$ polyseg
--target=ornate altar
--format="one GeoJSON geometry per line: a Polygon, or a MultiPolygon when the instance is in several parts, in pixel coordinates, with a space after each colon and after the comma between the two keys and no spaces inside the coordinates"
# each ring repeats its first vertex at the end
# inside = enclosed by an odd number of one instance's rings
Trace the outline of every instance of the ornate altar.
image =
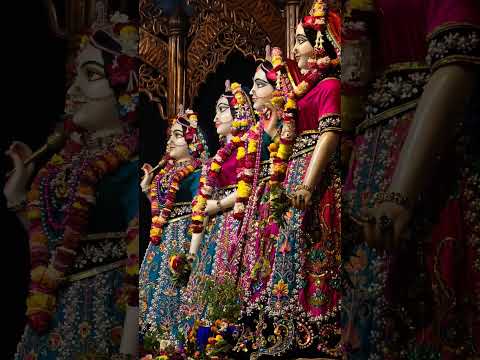
{"type": "Polygon", "coordinates": [[[225,62],[228,56],[234,51],[240,52],[243,56],[258,59],[264,56],[265,46],[269,44],[283,48],[288,55],[293,50],[295,29],[299,19],[310,7],[312,1],[292,0],[266,0],[262,1],[250,0],[200,0],[176,1],[176,6],[168,6],[166,1],[156,0],[140,0],[140,44],[139,51],[144,63],[140,71],[141,88],[153,101],[157,102],[164,118],[169,118],[175,114],[179,105],[192,106],[201,84],[205,82],[209,74],[214,73],[219,65],[225,62]]]}

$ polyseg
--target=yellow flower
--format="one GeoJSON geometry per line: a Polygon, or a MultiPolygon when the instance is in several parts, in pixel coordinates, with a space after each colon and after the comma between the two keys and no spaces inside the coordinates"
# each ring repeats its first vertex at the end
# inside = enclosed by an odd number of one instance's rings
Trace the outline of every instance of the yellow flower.
{"type": "Polygon", "coordinates": [[[39,282],[44,275],[44,274],[46,271],[46,267],[44,266],[38,266],[32,270],[31,273],[31,281],[35,282],[39,282]]]}
{"type": "Polygon", "coordinates": [[[284,144],[280,144],[278,151],[278,157],[283,160],[287,160],[289,156],[289,146],[288,146],[284,144]]]}
{"type": "Polygon", "coordinates": [[[254,153],[257,151],[257,142],[252,140],[253,141],[249,141],[248,145],[248,149],[247,151],[249,154],[254,153]]]}
{"type": "Polygon", "coordinates": [[[122,145],[118,145],[116,148],[116,152],[125,160],[127,160],[129,156],[129,153],[128,148],[122,145]]]}
{"type": "Polygon", "coordinates": [[[241,105],[245,103],[245,100],[243,94],[241,92],[237,92],[235,95],[235,97],[237,101],[238,104],[241,105]]]}
{"type": "Polygon", "coordinates": [[[223,338],[221,335],[216,335],[215,339],[216,341],[220,341],[224,339],[223,338]]]}
{"type": "Polygon", "coordinates": [[[78,209],[82,210],[86,208],[86,207],[82,205],[82,204],[78,202],[74,202],[72,206],[77,209],[78,209]]]}
{"type": "Polygon", "coordinates": [[[271,143],[268,147],[269,151],[272,152],[276,152],[278,149],[278,145],[275,143],[271,143]]]}
{"type": "Polygon", "coordinates": [[[195,221],[203,221],[204,217],[205,216],[199,215],[194,215],[193,217],[192,215],[192,220],[195,221]]]}
{"type": "Polygon", "coordinates": [[[221,166],[216,162],[212,162],[211,166],[211,170],[215,172],[219,172],[221,168],[221,166]]]}
{"type": "Polygon", "coordinates": [[[273,56],[272,57],[272,63],[273,67],[275,67],[281,64],[282,64],[282,57],[279,55],[275,55],[273,56]]]}
{"type": "Polygon", "coordinates": [[[47,244],[48,242],[48,238],[47,236],[40,232],[33,232],[30,237],[31,242],[34,243],[47,244]]]}
{"type": "Polygon", "coordinates": [[[200,209],[202,209],[206,206],[207,200],[204,196],[200,195],[197,198],[197,202],[196,206],[199,206],[200,209]]]}
{"type": "Polygon", "coordinates": [[[120,31],[120,36],[135,34],[137,33],[137,28],[131,25],[126,25],[128,26],[124,26],[120,31]]]}
{"type": "Polygon", "coordinates": [[[288,287],[286,283],[285,283],[282,278],[277,284],[276,283],[273,290],[273,294],[278,297],[285,296],[287,296],[289,291],[288,292],[288,287]]]}
{"type": "Polygon", "coordinates": [[[284,103],[284,101],[283,97],[279,96],[276,96],[271,99],[272,106],[273,105],[277,107],[281,107],[284,103]]]}
{"type": "Polygon", "coordinates": [[[238,89],[239,88],[241,88],[241,85],[237,82],[235,82],[231,84],[231,90],[234,91],[238,89]]]}
{"type": "Polygon", "coordinates": [[[295,100],[294,100],[290,98],[289,98],[286,105],[285,104],[285,108],[286,110],[295,109],[297,108],[295,100]]]}
{"type": "Polygon", "coordinates": [[[120,96],[118,100],[119,104],[123,106],[130,104],[132,101],[132,97],[130,95],[126,94],[120,96]]]}
{"type": "Polygon", "coordinates": [[[238,183],[237,191],[238,195],[238,197],[243,198],[248,198],[250,194],[251,190],[251,186],[244,181],[242,180],[241,179],[238,183]]]}
{"type": "Polygon", "coordinates": [[[239,147],[237,151],[237,154],[236,159],[239,160],[243,159],[245,156],[245,148],[243,147],[239,147]]]}
{"type": "Polygon", "coordinates": [[[239,136],[235,136],[230,140],[234,143],[237,143],[241,141],[241,138],[239,136]]]}
{"type": "Polygon", "coordinates": [[[55,305],[56,301],[56,297],[48,294],[35,292],[27,297],[27,310],[26,314],[28,316],[35,312],[39,310],[43,310],[52,311],[55,305]]]}
{"type": "Polygon", "coordinates": [[[159,228],[154,228],[150,230],[150,236],[159,236],[161,233],[161,229],[159,228]]]}
{"type": "Polygon", "coordinates": [[[55,165],[60,165],[64,163],[64,160],[60,155],[56,154],[54,155],[53,155],[50,162],[55,165]]]}

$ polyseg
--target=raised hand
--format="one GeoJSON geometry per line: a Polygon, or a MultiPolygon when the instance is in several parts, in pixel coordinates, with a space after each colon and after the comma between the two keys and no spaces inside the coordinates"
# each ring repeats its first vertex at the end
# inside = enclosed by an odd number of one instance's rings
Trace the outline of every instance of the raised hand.
{"type": "Polygon", "coordinates": [[[31,163],[26,166],[24,163],[28,157],[32,155],[32,151],[30,147],[22,142],[14,141],[5,154],[11,158],[14,166],[14,171],[5,184],[3,191],[8,203],[10,206],[15,205],[24,200],[25,200],[27,191],[27,185],[31,178],[34,171],[34,164],[31,163]]]}

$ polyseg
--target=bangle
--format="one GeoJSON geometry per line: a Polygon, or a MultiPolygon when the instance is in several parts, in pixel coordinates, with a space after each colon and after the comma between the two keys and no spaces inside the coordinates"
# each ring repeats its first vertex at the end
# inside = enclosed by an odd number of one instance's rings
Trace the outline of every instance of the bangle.
{"type": "Polygon", "coordinates": [[[397,192],[380,192],[375,194],[373,200],[374,200],[374,204],[381,204],[387,202],[395,203],[396,204],[407,209],[411,208],[409,199],[402,194],[397,192]]]}
{"type": "Polygon", "coordinates": [[[24,211],[28,203],[26,199],[24,197],[24,199],[12,205],[11,204],[7,204],[7,209],[10,211],[15,212],[19,212],[24,211]]]}
{"type": "Polygon", "coordinates": [[[314,189],[312,186],[305,184],[301,184],[296,187],[296,190],[305,190],[311,193],[313,193],[314,189]]]}

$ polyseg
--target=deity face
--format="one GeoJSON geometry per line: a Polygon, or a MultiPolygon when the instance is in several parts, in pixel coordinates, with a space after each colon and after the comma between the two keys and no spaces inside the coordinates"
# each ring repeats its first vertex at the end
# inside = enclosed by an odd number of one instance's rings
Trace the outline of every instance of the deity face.
{"type": "Polygon", "coordinates": [[[301,23],[297,26],[296,33],[296,37],[295,35],[296,40],[295,45],[293,50],[295,58],[299,67],[303,71],[308,70],[308,62],[309,58],[313,57],[314,49],[312,45],[309,41],[306,35],[302,24],[301,23]]]}
{"type": "Polygon", "coordinates": [[[182,126],[180,123],[176,122],[171,126],[171,134],[169,139],[167,143],[167,151],[170,157],[176,160],[185,160],[191,157],[188,148],[188,144],[184,136],[182,126]]]}
{"type": "Polygon", "coordinates": [[[216,115],[214,120],[215,126],[217,130],[217,134],[221,136],[227,136],[231,134],[232,128],[233,116],[230,108],[228,99],[223,94],[219,99],[216,106],[216,115]]]}
{"type": "Polygon", "coordinates": [[[253,105],[254,109],[258,111],[264,110],[266,105],[270,103],[273,95],[274,87],[269,83],[267,79],[266,74],[260,66],[257,70],[253,79],[253,86],[249,94],[252,95],[253,105]]]}
{"type": "Polygon", "coordinates": [[[108,129],[117,127],[121,125],[118,112],[116,96],[107,79],[104,68],[104,62],[101,51],[90,44],[88,44],[80,53],[77,59],[77,73],[74,82],[67,92],[65,108],[65,113],[73,115],[73,122],[79,126],[90,131],[95,131],[108,129]]]}

